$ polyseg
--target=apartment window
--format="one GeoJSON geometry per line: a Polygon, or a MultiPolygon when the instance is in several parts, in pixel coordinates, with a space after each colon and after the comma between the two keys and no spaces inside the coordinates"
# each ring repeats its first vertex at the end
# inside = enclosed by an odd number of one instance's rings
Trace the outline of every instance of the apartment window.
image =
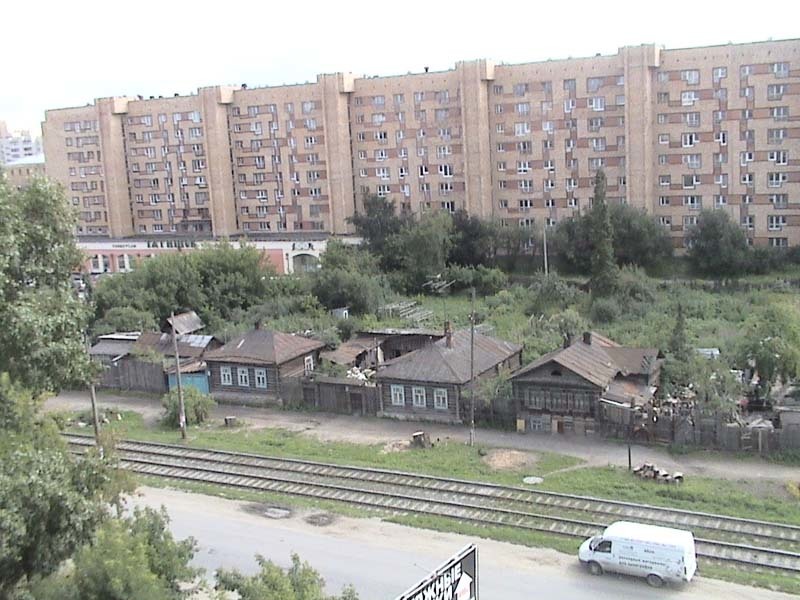
{"type": "Polygon", "coordinates": [[[657,116],[657,123],[660,124],[666,124],[668,121],[668,114],[664,113],[659,113],[657,116]]]}
{"type": "Polygon", "coordinates": [[[414,102],[416,103],[420,103],[424,100],[425,94],[423,91],[419,91],[414,93],[414,102]]]}
{"type": "Polygon", "coordinates": [[[659,205],[662,206],[669,206],[670,204],[670,200],[669,196],[660,196],[659,199],[659,205]]]}
{"type": "Polygon", "coordinates": [[[543,169],[546,171],[550,172],[554,172],[555,170],[555,161],[552,159],[548,159],[544,161],[543,162],[543,169]]]}
{"type": "Polygon", "coordinates": [[[671,217],[669,216],[660,216],[659,219],[659,224],[663,226],[671,226],[671,217]]]}
{"type": "Polygon", "coordinates": [[[699,70],[681,70],[681,80],[688,85],[695,85],[699,84],[700,78],[700,74],[699,70]]]}
{"type": "Polygon", "coordinates": [[[522,123],[515,123],[515,136],[522,136],[529,135],[531,130],[530,129],[530,123],[526,122],[522,123]]]}
{"type": "Polygon", "coordinates": [[[752,173],[742,173],[740,178],[740,182],[745,185],[751,188],[754,184],[754,177],[752,173]]]}
{"type": "Polygon", "coordinates": [[[590,138],[592,150],[597,151],[606,151],[606,141],[605,137],[599,137],[595,138],[590,138]]]}
{"type": "Polygon", "coordinates": [[[769,84],[767,90],[767,94],[768,100],[781,100],[785,92],[786,88],[784,84],[769,84]]]}
{"type": "Polygon", "coordinates": [[[662,133],[664,134],[659,134],[658,139],[658,143],[661,144],[669,144],[670,142],[670,137],[668,133],[662,133]]]}
{"type": "Polygon", "coordinates": [[[543,121],[542,124],[542,128],[544,132],[551,133],[554,131],[554,125],[552,121],[543,121]]]}
{"type": "Polygon", "coordinates": [[[377,149],[379,150],[375,150],[374,155],[376,161],[383,161],[387,159],[388,158],[388,154],[386,150],[384,149],[377,149]]]}
{"type": "Polygon", "coordinates": [[[528,173],[531,169],[530,165],[530,161],[525,160],[527,161],[518,161],[517,164],[517,173],[520,174],[528,173]]]}
{"type": "Polygon", "coordinates": [[[574,197],[571,197],[567,199],[567,206],[570,208],[577,208],[579,203],[578,199],[574,197]]]}
{"type": "Polygon", "coordinates": [[[434,391],[434,408],[438,410],[447,410],[448,406],[447,390],[442,388],[435,388],[434,391]]]}
{"type": "Polygon", "coordinates": [[[398,157],[401,158],[407,158],[408,155],[407,150],[406,148],[399,148],[397,152],[398,152],[398,157]]]}
{"type": "Polygon", "coordinates": [[[530,209],[532,206],[532,200],[528,198],[524,198],[526,199],[520,199],[519,202],[519,208],[522,209],[530,209]]]}
{"type": "Polygon", "coordinates": [[[225,386],[229,386],[233,385],[232,376],[232,370],[230,366],[220,366],[220,372],[221,384],[225,386]]]}
{"type": "Polygon", "coordinates": [[[775,120],[787,120],[789,117],[789,110],[788,106],[780,106],[778,107],[772,107],[770,110],[771,117],[775,120]]]}
{"type": "Polygon", "coordinates": [[[404,94],[400,93],[399,93],[393,96],[394,103],[399,105],[404,103],[404,94]]]}
{"type": "Polygon", "coordinates": [[[689,174],[687,175],[683,175],[682,180],[682,184],[684,189],[693,189],[697,186],[701,184],[701,179],[700,175],[694,174],[689,174]]]}
{"type": "Polygon", "coordinates": [[[727,145],[727,132],[725,131],[717,131],[719,132],[715,132],[714,139],[717,142],[721,145],[727,145]]]}
{"type": "Polygon", "coordinates": [[[714,99],[722,101],[727,101],[728,94],[727,93],[727,88],[718,88],[713,91],[713,95],[714,99]]]}
{"type": "Polygon", "coordinates": [[[701,168],[702,160],[700,154],[687,154],[682,157],[682,161],[688,168],[697,169],[701,168]]]}
{"type": "Polygon", "coordinates": [[[426,404],[426,391],[424,387],[412,387],[412,402],[414,407],[419,408],[425,408],[426,404]]]}
{"type": "Polygon", "coordinates": [[[768,231],[777,231],[782,230],[787,223],[787,219],[785,215],[768,215],[768,231]]]}
{"type": "Polygon", "coordinates": [[[552,101],[548,100],[544,101],[542,101],[540,105],[540,109],[543,114],[546,114],[552,111],[553,107],[553,105],[552,101]]]}
{"type": "Polygon", "coordinates": [[[774,208],[779,209],[783,209],[788,207],[788,194],[770,194],[769,198],[770,202],[774,208]]]}
{"type": "Polygon", "coordinates": [[[365,133],[363,132],[358,132],[357,135],[357,141],[362,142],[366,141],[365,140],[365,133]]]}
{"type": "Polygon", "coordinates": [[[601,77],[591,77],[587,79],[587,91],[590,93],[595,92],[600,89],[603,84],[604,79],[601,77]]]}
{"type": "Polygon", "coordinates": [[[528,115],[530,112],[530,102],[523,102],[515,104],[515,113],[522,115],[528,115]]]}
{"type": "Polygon", "coordinates": [[[742,204],[747,205],[752,204],[753,200],[753,198],[750,194],[746,194],[742,196],[742,204]]]}
{"type": "Polygon", "coordinates": [[[687,126],[692,127],[699,127],[701,122],[701,117],[699,112],[691,112],[685,114],[685,122],[687,126]]]}
{"type": "Polygon", "coordinates": [[[715,123],[719,123],[726,119],[726,111],[722,110],[718,111],[714,111],[713,114],[713,119],[715,123]]]}
{"type": "Polygon", "coordinates": [[[657,103],[662,104],[668,104],[669,102],[669,92],[658,92],[657,95],[657,103]]]}
{"type": "Polygon", "coordinates": [[[543,140],[543,150],[545,151],[550,150],[554,148],[554,142],[553,140],[548,138],[548,139],[543,140]]]}
{"type": "Polygon", "coordinates": [[[697,225],[698,221],[698,216],[694,215],[683,216],[683,223],[684,227],[689,227],[697,225]]]}
{"type": "Polygon", "coordinates": [[[518,187],[520,191],[524,193],[528,193],[532,192],[533,188],[533,184],[532,180],[520,180],[518,183],[518,187]]]}
{"type": "Polygon", "coordinates": [[[722,79],[727,77],[727,67],[715,67],[713,70],[713,80],[718,81],[722,79]]]}
{"type": "Polygon", "coordinates": [[[742,225],[745,229],[752,230],[755,228],[755,219],[754,215],[744,215],[741,221],[742,225]]]}
{"type": "Polygon", "coordinates": [[[728,174],[716,174],[715,177],[715,184],[720,186],[720,187],[724,188],[728,187],[728,174]]]}
{"type": "Polygon", "coordinates": [[[428,165],[424,164],[423,164],[419,166],[419,177],[423,177],[429,174],[428,165]]]}
{"type": "Polygon", "coordinates": [[[741,112],[741,119],[745,120],[753,118],[753,114],[752,110],[748,108],[749,109],[743,109],[741,112]]]}
{"type": "Polygon", "coordinates": [[[772,70],[773,74],[777,77],[783,78],[789,76],[789,63],[784,62],[772,63],[772,70]]]}
{"type": "Polygon", "coordinates": [[[596,117],[588,120],[588,127],[589,131],[594,132],[598,131],[604,124],[603,117],[596,117]]]}
{"type": "Polygon", "coordinates": [[[661,71],[657,73],[657,79],[658,83],[664,84],[669,82],[669,72],[663,71],[661,71]]]}
{"type": "Polygon", "coordinates": [[[699,98],[697,91],[691,90],[687,91],[683,91],[681,94],[681,102],[682,106],[693,106],[699,98]]]}
{"type": "Polygon", "coordinates": [[[567,113],[571,113],[576,107],[576,99],[574,98],[569,98],[564,101],[564,112],[567,113]]]}
{"type": "Polygon", "coordinates": [[[519,83],[514,85],[514,95],[519,96],[523,96],[528,93],[529,89],[529,83],[519,83]]]}
{"type": "Polygon", "coordinates": [[[740,166],[744,166],[748,163],[754,161],[754,153],[750,151],[740,152],[740,166]]]}
{"type": "Polygon", "coordinates": [[[667,187],[671,185],[671,176],[669,175],[660,175],[659,178],[659,185],[662,187],[667,187]]]}
{"type": "Polygon", "coordinates": [[[777,144],[782,143],[786,136],[786,129],[768,129],[767,134],[767,140],[769,144],[777,144]]]}
{"type": "Polygon", "coordinates": [[[668,164],[668,155],[664,154],[660,154],[659,156],[658,154],[658,164],[663,166],[668,164]]]}
{"type": "Polygon", "coordinates": [[[569,152],[573,150],[575,146],[575,141],[576,140],[569,138],[565,140],[565,152],[569,152]]]}
{"type": "Polygon", "coordinates": [[[697,133],[694,132],[682,133],[682,147],[687,148],[692,147],[699,142],[699,137],[697,133]]]}
{"type": "Polygon", "coordinates": [[[778,247],[783,248],[788,247],[788,238],[783,237],[778,238],[771,237],[769,240],[769,247],[778,247]]]}
{"type": "Polygon", "coordinates": [[[528,154],[532,152],[532,145],[530,141],[521,141],[517,143],[517,151],[523,154],[528,154]]]}
{"type": "Polygon", "coordinates": [[[788,155],[787,151],[782,150],[780,151],[772,151],[768,152],[768,159],[770,162],[774,162],[779,165],[788,165],[788,155]]]}
{"type": "Polygon", "coordinates": [[[599,169],[604,167],[604,158],[589,158],[589,168],[591,171],[595,171],[599,169]]]}
{"type": "Polygon", "coordinates": [[[728,204],[727,196],[723,195],[714,195],[714,203],[715,207],[719,207],[724,206],[728,204]]]}
{"type": "Polygon", "coordinates": [[[563,80],[563,87],[564,91],[575,91],[576,89],[576,80],[574,79],[567,79],[563,80]]]}
{"type": "Polygon", "coordinates": [[[588,106],[591,110],[596,111],[605,111],[605,97],[601,96],[596,96],[598,97],[593,97],[589,98],[588,106]]]}
{"type": "Polygon", "coordinates": [[[439,164],[438,169],[439,175],[446,177],[453,177],[453,169],[452,165],[446,164],[439,164]]]}
{"type": "Polygon", "coordinates": [[[358,153],[358,158],[363,160],[367,158],[367,154],[365,150],[359,150],[358,153]]]}
{"type": "Polygon", "coordinates": [[[788,174],[784,172],[768,172],[767,175],[767,185],[771,188],[780,187],[788,181],[788,174]]]}
{"type": "Polygon", "coordinates": [[[494,95],[502,95],[503,93],[503,86],[501,85],[494,85],[493,87],[493,91],[494,95]]]}

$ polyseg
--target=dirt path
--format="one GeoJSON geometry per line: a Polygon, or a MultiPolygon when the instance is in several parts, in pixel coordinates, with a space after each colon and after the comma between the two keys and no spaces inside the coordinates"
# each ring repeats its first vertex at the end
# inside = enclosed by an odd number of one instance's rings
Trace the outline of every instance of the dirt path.
{"type": "MultiPolygon", "coordinates": [[[[465,427],[323,413],[296,412],[270,409],[230,406],[215,407],[213,417],[235,416],[246,421],[251,427],[266,427],[281,428],[311,436],[323,441],[343,441],[367,444],[384,444],[409,439],[412,433],[421,429],[429,433],[432,440],[468,441],[468,431],[465,427]]],[[[755,457],[751,459],[730,458],[714,453],[697,453],[686,455],[672,455],[657,447],[633,446],[632,451],[632,463],[651,462],[671,471],[681,471],[688,475],[703,475],[711,477],[752,482],[765,481],[800,481],[800,467],[777,465],[755,457]]],[[[588,466],[628,466],[627,445],[600,438],[545,434],[521,434],[479,429],[477,433],[477,441],[484,445],[527,451],[548,451],[582,458],[588,466]]],[[[98,393],[99,406],[140,412],[147,423],[155,422],[163,411],[157,398],[98,393]]],[[[82,410],[89,407],[88,392],[65,392],[46,402],[46,410],[82,410]]]]}

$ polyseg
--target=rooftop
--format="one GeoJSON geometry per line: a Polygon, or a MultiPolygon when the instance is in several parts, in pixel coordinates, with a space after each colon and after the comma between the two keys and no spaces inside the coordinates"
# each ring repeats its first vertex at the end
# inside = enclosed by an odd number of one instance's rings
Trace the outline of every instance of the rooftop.
{"type": "Polygon", "coordinates": [[[223,346],[206,354],[205,358],[209,361],[228,362],[237,362],[251,364],[275,364],[279,365],[325,346],[324,342],[299,336],[257,328],[235,338],[223,346]]]}

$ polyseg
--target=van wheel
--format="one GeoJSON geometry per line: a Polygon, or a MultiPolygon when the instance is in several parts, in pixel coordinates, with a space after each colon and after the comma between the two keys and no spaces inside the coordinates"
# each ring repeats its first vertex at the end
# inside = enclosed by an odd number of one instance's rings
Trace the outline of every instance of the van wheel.
{"type": "Polygon", "coordinates": [[[664,583],[663,579],[659,575],[651,573],[646,578],[647,582],[651,587],[658,588],[662,587],[664,583]]]}
{"type": "Polygon", "coordinates": [[[589,571],[592,575],[598,576],[603,574],[603,570],[602,566],[598,563],[594,561],[588,563],[588,567],[589,571]]]}

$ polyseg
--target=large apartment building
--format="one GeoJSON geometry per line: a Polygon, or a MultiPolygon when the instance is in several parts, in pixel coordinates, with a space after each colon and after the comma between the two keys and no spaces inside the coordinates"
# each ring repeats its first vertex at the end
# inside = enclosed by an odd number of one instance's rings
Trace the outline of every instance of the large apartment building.
{"type": "Polygon", "coordinates": [[[62,182],[81,215],[79,234],[117,238],[159,235],[276,237],[296,232],[348,234],[348,220],[366,193],[395,199],[398,209],[419,215],[428,211],[465,209],[472,214],[530,228],[551,225],[592,204],[592,180],[599,167],[608,175],[608,199],[644,208],[671,233],[678,247],[701,209],[713,208],[729,212],[756,245],[784,246],[800,243],[800,40],[784,41],[666,50],[650,45],[621,48],[616,55],[509,65],[483,60],[460,62],[450,71],[386,77],[355,77],[349,74],[320,75],[314,84],[256,88],[208,87],[190,96],[158,98],[102,98],[85,107],[49,110],[43,125],[48,175],[62,182]]]}
{"type": "Polygon", "coordinates": [[[42,153],[42,142],[40,138],[32,136],[29,131],[10,131],[5,122],[0,121],[0,165],[8,164],[29,157],[38,155],[42,153]]]}

